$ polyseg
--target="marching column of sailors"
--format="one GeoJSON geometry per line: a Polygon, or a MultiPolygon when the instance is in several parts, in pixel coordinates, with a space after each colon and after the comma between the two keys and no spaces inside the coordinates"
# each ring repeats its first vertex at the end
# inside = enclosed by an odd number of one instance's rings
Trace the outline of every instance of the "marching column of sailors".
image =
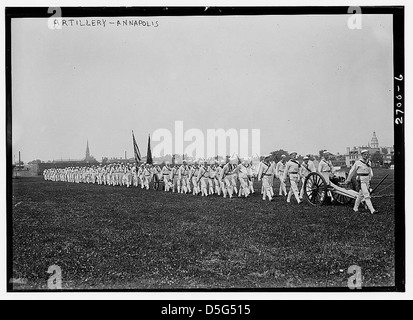
{"type": "MultiPolygon", "coordinates": [[[[211,166],[206,160],[199,162],[189,163],[184,159],[182,165],[171,165],[167,161],[162,168],[158,165],[143,164],[139,165],[125,164],[112,164],[84,167],[68,167],[63,169],[55,168],[43,170],[44,180],[78,183],[88,183],[113,186],[140,187],[148,190],[155,175],[164,182],[164,191],[206,196],[215,195],[231,198],[235,196],[248,198],[254,191],[254,182],[256,178],[262,182],[261,194],[263,200],[272,201],[275,195],[273,189],[275,177],[281,183],[277,195],[285,197],[289,204],[293,195],[297,203],[301,203],[304,195],[304,180],[311,172],[319,172],[329,186],[332,182],[330,180],[334,173],[334,166],[329,158],[330,153],[325,150],[317,168],[307,155],[300,164],[297,159],[297,152],[291,152],[289,161],[284,154],[279,162],[270,161],[272,154],[266,155],[257,168],[253,167],[251,159],[232,158],[228,160],[215,161],[211,166]],[[287,179],[290,187],[287,193],[287,179]],[[301,182],[301,189],[298,187],[301,182]]],[[[364,201],[372,213],[377,212],[371,203],[369,189],[369,181],[373,175],[368,157],[368,150],[363,150],[361,159],[357,161],[351,169],[346,182],[356,173],[360,191],[353,210],[358,211],[359,204],[364,201]]],[[[330,190],[327,195],[333,199],[330,190]]]]}
{"type": "MultiPolygon", "coordinates": [[[[274,198],[273,183],[274,178],[280,179],[279,195],[287,196],[288,203],[293,193],[300,204],[304,192],[302,187],[300,195],[298,195],[298,184],[299,180],[303,181],[308,173],[315,171],[314,164],[305,157],[300,169],[297,161],[291,158],[287,163],[285,154],[278,163],[268,161],[270,154],[259,165],[257,169],[253,168],[251,159],[246,159],[232,158],[228,163],[224,160],[216,161],[210,166],[206,160],[200,162],[196,161],[190,165],[185,159],[181,165],[171,165],[167,161],[162,168],[158,165],[144,164],[137,165],[127,164],[119,164],[95,165],[84,167],[51,168],[43,171],[44,180],[78,183],[84,183],[113,186],[140,187],[148,190],[155,175],[164,182],[164,191],[206,196],[216,194],[225,198],[242,197],[248,197],[255,192],[254,187],[255,178],[262,182],[261,194],[264,201],[267,197],[270,201],[274,198]],[[288,176],[293,186],[288,195],[286,189],[286,180],[288,176]]],[[[297,154],[292,152],[294,159],[297,154]]]]}

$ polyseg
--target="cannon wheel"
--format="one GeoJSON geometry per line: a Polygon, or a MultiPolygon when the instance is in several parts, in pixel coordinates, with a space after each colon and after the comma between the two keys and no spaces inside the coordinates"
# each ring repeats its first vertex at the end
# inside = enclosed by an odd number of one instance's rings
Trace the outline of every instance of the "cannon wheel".
{"type": "Polygon", "coordinates": [[[346,196],[333,191],[331,193],[334,200],[339,203],[345,205],[349,204],[353,201],[352,200],[351,198],[346,196]]]}
{"type": "MultiPolygon", "coordinates": [[[[331,193],[334,200],[338,203],[344,205],[346,205],[352,202],[352,198],[349,197],[341,194],[334,191],[331,192],[331,193]]],[[[345,178],[344,177],[340,177],[335,180],[337,181],[331,181],[334,183],[338,185],[342,184],[345,182],[345,178]]]]}
{"type": "Polygon", "coordinates": [[[304,196],[307,202],[308,202],[312,205],[323,205],[326,200],[327,196],[327,184],[324,178],[319,174],[315,172],[312,172],[305,178],[304,183],[304,196]]]}

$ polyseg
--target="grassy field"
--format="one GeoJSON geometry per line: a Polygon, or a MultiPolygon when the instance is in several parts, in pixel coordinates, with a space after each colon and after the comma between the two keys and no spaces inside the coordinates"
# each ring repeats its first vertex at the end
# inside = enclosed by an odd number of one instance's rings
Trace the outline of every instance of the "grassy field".
{"type": "MultiPolygon", "coordinates": [[[[305,203],[299,205],[294,202],[287,204],[284,197],[276,197],[273,202],[264,202],[258,193],[248,199],[236,198],[231,200],[216,196],[205,197],[131,188],[44,181],[41,177],[13,179],[12,212],[8,213],[12,223],[12,245],[13,277],[25,280],[12,286],[14,290],[30,290],[47,289],[48,269],[52,264],[62,267],[63,289],[174,289],[253,289],[325,287],[332,288],[346,288],[349,276],[346,272],[351,265],[361,266],[364,287],[394,286],[394,197],[373,198],[373,204],[381,212],[376,216],[365,211],[355,215],[350,206],[330,205],[315,207],[305,203]]],[[[373,185],[385,174],[390,174],[381,189],[393,181],[393,170],[378,170],[373,185]]],[[[382,193],[392,193],[392,187],[382,193]]]]}

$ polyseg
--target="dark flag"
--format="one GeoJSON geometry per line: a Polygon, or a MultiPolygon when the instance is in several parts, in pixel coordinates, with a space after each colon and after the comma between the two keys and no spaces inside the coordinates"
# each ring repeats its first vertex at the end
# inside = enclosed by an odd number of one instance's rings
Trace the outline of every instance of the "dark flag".
{"type": "Polygon", "coordinates": [[[153,164],[152,153],[151,154],[150,139],[150,134],[148,137],[148,142],[147,155],[147,159],[146,163],[149,164],[153,164]]]}
{"type": "Polygon", "coordinates": [[[136,142],[133,131],[132,130],[133,144],[135,160],[137,164],[141,161],[141,156],[140,151],[136,142]]]}

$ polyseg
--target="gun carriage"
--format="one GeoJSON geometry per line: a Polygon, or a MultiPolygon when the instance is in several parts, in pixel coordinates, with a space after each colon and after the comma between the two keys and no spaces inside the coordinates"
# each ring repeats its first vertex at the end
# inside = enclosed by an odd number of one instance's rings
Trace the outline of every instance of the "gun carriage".
{"type": "MultiPolygon", "coordinates": [[[[304,179],[304,197],[309,204],[316,206],[324,205],[328,198],[328,192],[330,192],[332,197],[337,203],[345,205],[350,203],[357,198],[358,193],[357,188],[357,183],[354,178],[351,184],[351,188],[345,183],[347,175],[347,173],[343,171],[339,171],[331,175],[328,183],[320,173],[316,172],[311,173],[304,179]]],[[[370,195],[374,192],[388,176],[387,174],[376,186],[373,190],[370,190],[370,195]]]]}

